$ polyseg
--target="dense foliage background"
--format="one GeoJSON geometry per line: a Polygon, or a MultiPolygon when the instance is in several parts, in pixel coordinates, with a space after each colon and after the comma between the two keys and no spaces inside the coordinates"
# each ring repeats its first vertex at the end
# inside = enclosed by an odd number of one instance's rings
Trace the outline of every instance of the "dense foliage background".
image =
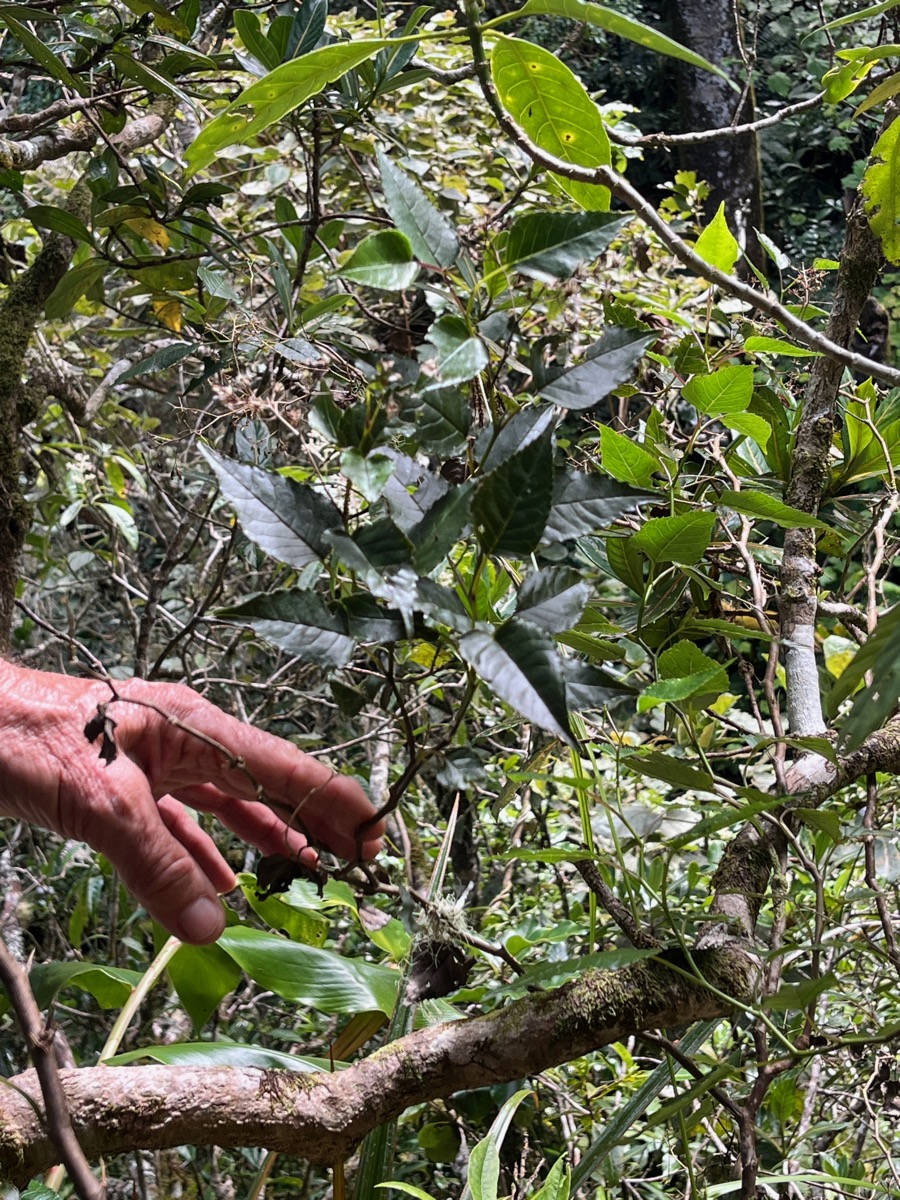
{"type": "MultiPolygon", "coordinates": [[[[0,461],[6,557],[25,539],[11,631],[12,653],[31,666],[185,681],[224,707],[357,775],[390,813],[389,846],[371,877],[327,860],[328,882],[299,879],[265,899],[244,846],[227,847],[242,880],[222,942],[204,950],[167,942],[92,851],[7,822],[0,926],[78,1067],[145,1062],[329,1072],[414,1028],[492,1012],[603,970],[633,973],[673,952],[685,980],[704,977],[700,954],[738,946],[757,971],[751,994],[720,987],[710,1020],[672,1000],[669,1021],[634,1019],[583,1055],[532,1077],[527,1025],[511,1083],[435,1089],[333,1173],[257,1143],[134,1151],[105,1161],[111,1196],[371,1196],[380,1180],[435,1196],[897,1195],[897,878],[895,526],[900,418],[886,332],[894,311],[880,256],[897,261],[891,106],[896,5],[743,5],[734,56],[680,51],[666,37],[691,41],[691,7],[544,0],[459,13],[395,4],[328,12],[326,0],[251,6],[100,0],[96,4],[0,5],[2,240],[0,322],[0,461]],[[716,79],[696,54],[723,68],[721,125],[786,113],[743,141],[745,210],[722,209],[690,133],[691,90],[716,79]],[[847,346],[870,291],[884,302],[851,345],[882,382],[818,356],[822,335],[847,346]],[[630,194],[577,174],[610,166],[634,184],[630,194]],[[765,227],[739,226],[761,183],[765,227]],[[491,74],[472,69],[486,45],[491,74]]],[[[0,1051],[5,1076],[27,1065],[8,1011],[0,1051]]],[[[70,1187],[59,1170],[26,1196],[70,1187]]]]}

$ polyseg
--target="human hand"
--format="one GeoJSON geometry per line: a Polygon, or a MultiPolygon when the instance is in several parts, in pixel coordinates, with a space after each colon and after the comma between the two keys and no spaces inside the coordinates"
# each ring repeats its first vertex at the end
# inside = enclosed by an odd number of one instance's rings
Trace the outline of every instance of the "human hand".
{"type": "MultiPolygon", "coordinates": [[[[214,941],[224,929],[224,915],[217,894],[235,887],[235,875],[209,836],[186,812],[184,805],[213,813],[233,832],[266,854],[279,853],[313,866],[318,858],[301,831],[288,827],[294,813],[313,839],[346,858],[357,856],[357,828],[375,812],[361,786],[283,740],[234,719],[185,686],[132,679],[115,685],[117,699],[109,705],[117,753],[108,766],[84,734],[85,725],[97,716],[98,705],[114,700],[110,687],[102,682],[24,669],[2,661],[0,665],[0,815],[14,816],[88,844],[108,857],[131,892],[162,925],[184,941],[200,944],[214,941]],[[256,783],[285,819],[259,801],[256,783]]],[[[365,831],[364,858],[377,854],[383,827],[377,825],[365,831]]]]}

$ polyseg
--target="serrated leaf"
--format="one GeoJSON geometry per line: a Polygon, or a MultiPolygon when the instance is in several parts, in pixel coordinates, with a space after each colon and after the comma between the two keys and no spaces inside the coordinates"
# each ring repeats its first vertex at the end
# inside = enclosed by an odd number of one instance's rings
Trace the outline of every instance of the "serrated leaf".
{"type": "Polygon", "coordinates": [[[753,384],[754,368],[749,365],[727,365],[708,375],[698,375],[686,383],[682,390],[682,397],[705,415],[720,416],[746,411],[753,394],[753,384]]]}
{"type": "Polygon", "coordinates": [[[699,695],[705,696],[712,692],[718,695],[722,689],[717,686],[721,670],[718,666],[685,677],[661,679],[643,689],[637,701],[637,712],[644,712],[660,704],[680,702],[699,695]]]}
{"type": "Polygon", "coordinates": [[[657,333],[647,333],[613,326],[605,331],[601,338],[588,350],[585,361],[564,372],[541,390],[542,397],[562,407],[576,411],[584,411],[596,405],[613,391],[631,378],[646,349],[659,339],[657,333]]]}
{"type": "Polygon", "coordinates": [[[624,513],[635,511],[641,503],[658,502],[658,494],[636,490],[602,476],[569,469],[559,474],[555,481],[551,509],[541,541],[549,544],[573,539],[607,526],[624,513]]]}
{"type": "Polygon", "coordinates": [[[631,218],[600,212],[562,213],[539,212],[527,214],[517,219],[510,228],[502,253],[503,265],[531,278],[548,283],[568,279],[581,266],[592,261],[604,252],[631,218]]]}
{"type": "Polygon", "coordinates": [[[740,254],[740,246],[728,227],[723,200],[712,219],[700,235],[694,246],[695,253],[712,266],[728,274],[732,272],[740,254]]]}
{"type": "Polygon", "coordinates": [[[437,359],[437,369],[441,385],[470,381],[488,365],[488,353],[483,341],[470,333],[466,324],[461,318],[453,315],[444,315],[434,322],[428,331],[426,345],[421,353],[427,357],[428,344],[433,346],[437,359]]]}
{"type": "Polygon", "coordinates": [[[827,524],[789,505],[766,493],[749,489],[738,491],[724,490],[719,498],[719,506],[730,509],[744,515],[771,521],[784,528],[813,528],[826,531],[830,528],[827,524]]]}
{"type": "Polygon", "coordinates": [[[553,733],[569,744],[574,744],[569,724],[561,662],[555,645],[549,637],[533,626],[513,618],[496,629],[492,634],[477,630],[466,634],[459,640],[460,653],[496,695],[533,723],[553,733]]]}
{"type": "Polygon", "coordinates": [[[494,437],[487,454],[481,464],[481,471],[484,475],[492,471],[515,454],[556,427],[559,415],[556,409],[550,405],[543,406],[531,405],[522,408],[508,420],[494,437]]]}
{"type": "Polygon", "coordinates": [[[640,445],[606,425],[600,425],[600,443],[601,463],[604,471],[619,481],[632,485],[638,488],[649,487],[653,481],[653,476],[660,468],[655,458],[640,445]]]}
{"type": "Polygon", "coordinates": [[[217,944],[238,963],[247,974],[263,987],[288,1000],[307,1005],[323,1013],[353,1013],[361,1011],[380,1011],[389,1017],[394,1010],[400,979],[399,972],[358,959],[343,956],[327,950],[294,942],[284,938],[244,927],[231,927],[224,932],[217,944]]]}
{"type": "Polygon", "coordinates": [[[820,353],[803,346],[798,346],[784,339],[768,336],[755,335],[745,339],[744,350],[748,353],[769,353],[794,357],[818,357],[820,353]]]}
{"type": "Polygon", "coordinates": [[[431,506],[421,520],[407,532],[413,547],[413,560],[418,570],[423,574],[429,574],[443,561],[460,539],[465,535],[470,519],[472,484],[466,483],[450,489],[431,506]]]}
{"type": "Polygon", "coordinates": [[[731,430],[753,438],[764,451],[767,446],[772,433],[771,425],[762,417],[752,413],[736,413],[719,418],[724,425],[731,430]]]}
{"type": "Polygon", "coordinates": [[[527,4],[515,14],[523,16],[543,14],[559,16],[586,23],[638,44],[656,53],[678,59],[700,69],[709,71],[722,77],[737,91],[737,87],[722,70],[698,54],[663,34],[654,28],[631,18],[616,10],[585,0],[527,0],[527,4]]]}
{"type": "Polygon", "coordinates": [[[283,64],[249,87],[220,115],[203,128],[198,136],[188,147],[185,154],[188,163],[187,176],[193,175],[212,161],[218,151],[232,144],[245,144],[261,132],[388,45],[388,40],[375,39],[343,42],[320,48],[299,59],[283,64]],[[240,111],[250,108],[252,116],[240,111]]]}
{"type": "MultiPolygon", "coordinates": [[[[611,164],[609,139],[599,110],[579,79],[552,53],[532,43],[497,34],[491,56],[492,77],[503,107],[536,145],[565,162],[588,168],[611,164]]],[[[592,211],[607,211],[610,203],[609,189],[601,185],[582,183],[554,176],[559,186],[583,208],[592,211]]]]}
{"type": "Polygon", "coordinates": [[[354,282],[378,289],[392,291],[405,289],[411,286],[419,273],[419,264],[413,259],[410,239],[398,230],[386,230],[371,235],[362,240],[337,274],[354,282]]]}
{"type": "Polygon", "coordinates": [[[535,625],[549,633],[562,633],[577,624],[590,598],[591,587],[575,569],[550,567],[534,573],[526,578],[518,591],[516,607],[516,616],[535,625]]]}
{"type": "Polygon", "coordinates": [[[299,568],[321,560],[328,549],[323,534],[343,526],[341,514],[329,499],[309,486],[251,465],[224,458],[202,445],[201,451],[216,473],[222,493],[234,509],[245,535],[262,549],[287,564],[299,568]]]}
{"type": "Polygon", "coordinates": [[[714,513],[694,512],[673,517],[653,518],[647,521],[638,533],[633,536],[632,544],[653,562],[673,562],[685,565],[692,565],[699,562],[710,543],[716,517],[714,513]]]}
{"type": "Polygon", "coordinates": [[[633,753],[624,758],[623,762],[628,768],[646,776],[666,782],[673,786],[687,790],[715,793],[717,789],[713,777],[681,759],[655,751],[633,753]]]}
{"type": "Polygon", "coordinates": [[[792,808],[792,812],[810,828],[817,829],[826,833],[833,843],[838,844],[843,840],[840,817],[837,812],[827,809],[792,808]]]}
{"type": "Polygon", "coordinates": [[[459,250],[457,235],[448,218],[440,212],[416,182],[392,162],[380,149],[376,155],[381,176],[386,208],[393,222],[409,239],[413,253],[420,262],[444,268],[452,266],[456,261],[459,250]]]}
{"type": "Polygon", "coordinates": [[[372,453],[365,455],[354,449],[346,449],[341,457],[341,469],[343,474],[363,496],[369,503],[374,503],[383,493],[387,484],[394,472],[395,462],[391,457],[381,453],[372,453]]]}
{"type": "Polygon", "coordinates": [[[472,506],[472,517],[476,524],[483,549],[489,554],[497,553],[525,557],[533,551],[540,540],[549,516],[553,493],[553,433],[548,429],[542,436],[534,440],[477,481],[472,506]]]}
{"type": "Polygon", "coordinates": [[[900,124],[894,119],[878,138],[871,152],[861,186],[871,229],[879,239],[885,257],[894,264],[900,263],[900,140],[900,124]]]}
{"type": "Polygon", "coordinates": [[[355,639],[349,636],[345,622],[314,593],[297,590],[287,590],[250,597],[238,604],[217,610],[217,617],[246,623],[262,638],[304,661],[328,667],[342,667],[350,660],[356,645],[355,639]]]}
{"type": "Polygon", "coordinates": [[[414,421],[417,428],[418,440],[423,450],[438,454],[451,455],[460,453],[465,447],[472,421],[472,415],[466,393],[460,386],[437,384],[420,389],[412,396],[402,401],[402,415],[405,420],[414,421]]]}

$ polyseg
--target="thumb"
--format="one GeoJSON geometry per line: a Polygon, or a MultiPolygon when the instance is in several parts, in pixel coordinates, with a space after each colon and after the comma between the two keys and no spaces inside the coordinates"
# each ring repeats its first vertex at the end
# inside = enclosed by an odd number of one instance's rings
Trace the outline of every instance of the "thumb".
{"type": "MultiPolygon", "coordinates": [[[[225,929],[224,911],[214,883],[186,847],[167,827],[142,772],[135,769],[126,803],[116,806],[118,820],[102,822],[97,837],[87,839],[111,861],[125,886],[153,917],[171,933],[187,943],[205,944],[215,941],[225,929]]],[[[202,857],[220,884],[222,874],[209,859],[202,857]]]]}

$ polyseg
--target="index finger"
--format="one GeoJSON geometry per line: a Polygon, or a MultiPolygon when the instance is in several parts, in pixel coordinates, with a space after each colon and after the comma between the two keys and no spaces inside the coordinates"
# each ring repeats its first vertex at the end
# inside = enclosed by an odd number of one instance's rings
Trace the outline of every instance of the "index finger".
{"type": "MultiPolygon", "coordinates": [[[[376,811],[360,784],[349,776],[337,774],[326,764],[300,751],[290,742],[237,720],[183,685],[150,684],[135,679],[121,695],[153,706],[132,710],[145,716],[143,720],[133,722],[123,710],[117,733],[122,748],[144,768],[155,794],[161,795],[188,786],[209,782],[235,798],[268,802],[288,824],[292,818],[315,839],[343,858],[356,859],[358,830],[376,811]],[[162,719],[154,709],[164,712],[170,719],[162,719]]],[[[373,858],[380,848],[384,822],[365,828],[362,850],[363,858],[373,858]]]]}

